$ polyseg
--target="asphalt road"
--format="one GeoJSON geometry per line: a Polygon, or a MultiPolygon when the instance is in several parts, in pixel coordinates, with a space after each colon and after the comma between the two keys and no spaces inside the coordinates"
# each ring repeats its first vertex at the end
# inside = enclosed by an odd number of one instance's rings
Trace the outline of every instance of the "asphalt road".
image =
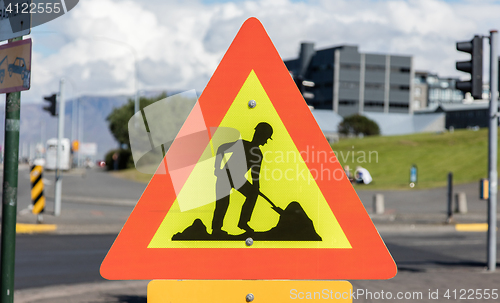
{"type": "Polygon", "coordinates": [[[104,280],[99,273],[100,264],[115,239],[116,235],[18,235],[16,241],[15,289],[31,288],[52,285],[67,284],[71,284],[100,281],[104,280]]]}
{"type": "MultiPolygon", "coordinates": [[[[16,270],[15,289],[21,289],[53,285],[103,281],[99,273],[100,264],[116,236],[117,235],[19,235],[17,239],[16,256],[16,270]]],[[[476,273],[484,271],[486,256],[486,237],[484,233],[462,233],[458,232],[446,233],[428,232],[430,233],[390,233],[382,234],[387,246],[398,266],[399,272],[416,273],[432,273],[451,270],[461,270],[463,274],[469,272],[476,273]]],[[[484,287],[488,286],[487,276],[485,276],[484,287]]]]}
{"type": "MultiPolygon", "coordinates": [[[[147,185],[115,178],[99,170],[65,173],[63,184],[63,203],[61,217],[50,215],[53,205],[50,197],[53,193],[53,173],[47,173],[47,194],[48,198],[47,213],[44,217],[47,223],[58,224],[58,231],[65,229],[69,234],[56,234],[18,235],[16,249],[16,266],[15,289],[28,290],[39,287],[52,286],[59,290],[61,285],[72,285],[76,287],[82,283],[104,282],[99,273],[100,264],[120,229],[147,185]]],[[[442,188],[422,191],[383,192],[386,198],[386,214],[372,217],[395,260],[399,269],[398,276],[388,281],[351,281],[355,289],[382,290],[388,291],[409,290],[425,291],[438,286],[441,291],[454,288],[500,288],[500,263],[496,273],[490,274],[484,270],[486,262],[486,232],[466,233],[454,231],[452,226],[442,226],[445,216],[445,192],[442,188]],[[410,228],[414,224],[418,225],[414,230],[410,228]],[[424,226],[424,231],[418,228],[424,226]]],[[[468,214],[456,217],[457,221],[472,222],[485,222],[485,203],[474,198],[477,191],[474,185],[463,185],[456,190],[467,192],[470,210],[468,214]]],[[[30,205],[28,170],[21,167],[19,177],[18,211],[30,205]]],[[[116,290],[116,296],[129,295],[111,302],[145,302],[144,292],[145,287],[142,283],[139,288],[127,287],[116,290]]],[[[369,213],[374,192],[360,191],[359,194],[369,213]]],[[[18,222],[34,223],[34,215],[18,215],[18,222]]],[[[88,299],[88,294],[82,293],[82,302],[108,302],[88,299]]],[[[362,299],[355,302],[374,302],[369,299],[362,299]]],[[[31,302],[43,302],[37,299],[31,302]]],[[[44,302],[56,302],[48,299],[44,302]]]]}

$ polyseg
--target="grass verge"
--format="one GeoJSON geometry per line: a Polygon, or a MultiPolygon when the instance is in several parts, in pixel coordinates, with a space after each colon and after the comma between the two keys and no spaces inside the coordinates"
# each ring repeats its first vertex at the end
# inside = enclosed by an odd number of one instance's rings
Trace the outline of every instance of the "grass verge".
{"type": "MultiPolygon", "coordinates": [[[[356,186],[356,189],[409,189],[410,168],[414,163],[418,169],[418,181],[416,187],[422,189],[446,186],[448,172],[453,172],[453,179],[455,184],[476,182],[481,178],[487,178],[488,129],[484,128],[477,131],[467,130],[457,130],[452,133],[428,133],[399,136],[380,136],[348,139],[344,139],[331,146],[342,166],[349,165],[352,172],[358,165],[368,169],[373,178],[373,182],[368,185],[356,186]]],[[[110,173],[118,177],[144,183],[148,183],[153,175],[142,173],[133,168],[110,173]]]]}
{"type": "Polygon", "coordinates": [[[428,133],[399,136],[373,137],[346,139],[332,145],[338,159],[342,166],[349,165],[351,171],[360,166],[368,169],[373,178],[373,183],[362,187],[364,189],[409,189],[410,168],[414,163],[418,169],[418,180],[416,188],[432,188],[446,185],[448,172],[453,172],[454,183],[463,183],[478,182],[480,178],[487,178],[488,129],[484,128],[477,131],[467,130],[457,130],[452,133],[428,133]]]}

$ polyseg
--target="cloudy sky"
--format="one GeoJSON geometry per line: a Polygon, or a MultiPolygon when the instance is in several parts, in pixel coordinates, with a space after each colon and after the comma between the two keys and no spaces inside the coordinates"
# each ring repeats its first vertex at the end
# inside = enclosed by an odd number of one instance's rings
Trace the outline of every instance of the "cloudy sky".
{"type": "Polygon", "coordinates": [[[208,81],[241,25],[246,19],[253,16],[260,19],[283,59],[296,58],[301,41],[311,41],[321,48],[344,44],[356,44],[362,52],[414,55],[415,69],[438,73],[442,76],[460,76],[460,72],[455,71],[455,60],[466,59],[468,55],[455,51],[455,41],[469,40],[476,34],[489,35],[489,29],[500,29],[500,1],[402,0],[241,0],[234,1],[220,0],[81,0],[75,8],[63,16],[46,24],[32,29],[33,48],[32,81],[31,90],[22,94],[23,102],[41,102],[43,96],[58,90],[59,80],[63,76],[68,79],[68,95],[94,95],[131,94],[134,90],[134,63],[137,63],[138,89],[143,90],[182,90],[195,89],[200,93],[208,81]]]}

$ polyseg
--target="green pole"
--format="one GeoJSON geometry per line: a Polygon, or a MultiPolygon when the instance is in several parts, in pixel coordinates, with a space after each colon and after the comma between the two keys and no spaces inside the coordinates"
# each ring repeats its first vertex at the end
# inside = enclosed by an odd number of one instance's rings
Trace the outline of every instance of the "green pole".
{"type": "MultiPolygon", "coordinates": [[[[15,255],[16,224],[17,206],[18,168],[19,144],[20,112],[20,92],[6,93],[5,122],[5,138],[3,188],[2,199],[2,222],[1,245],[1,286],[0,303],[13,303],[14,293],[15,255]]],[[[22,36],[8,41],[13,42],[22,40],[22,36]]]]}

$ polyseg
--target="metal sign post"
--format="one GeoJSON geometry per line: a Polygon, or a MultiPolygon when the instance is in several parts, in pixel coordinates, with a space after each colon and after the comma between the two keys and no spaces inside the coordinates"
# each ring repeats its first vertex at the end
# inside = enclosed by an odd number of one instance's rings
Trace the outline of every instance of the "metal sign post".
{"type": "MultiPolygon", "coordinates": [[[[2,205],[1,264],[1,274],[0,301],[6,303],[13,303],[15,264],[15,253],[17,202],[18,172],[19,142],[20,118],[20,91],[14,92],[7,93],[6,98],[5,121],[5,145],[4,168],[3,182],[2,205]]],[[[9,43],[22,40],[22,37],[9,40],[9,43]]]]}
{"type": "Polygon", "coordinates": [[[63,149],[62,141],[64,134],[65,105],[64,86],[64,79],[61,79],[60,82],[59,105],[58,126],[58,140],[56,156],[56,172],[55,195],[55,200],[54,215],[59,216],[61,212],[61,203],[62,181],[61,164],[61,160],[63,153],[62,147],[63,149]]]}
{"type": "Polygon", "coordinates": [[[496,267],[496,228],[497,206],[497,190],[498,176],[497,171],[498,119],[498,63],[497,59],[498,33],[495,29],[490,32],[490,110],[489,133],[489,152],[488,156],[489,170],[489,189],[488,212],[488,235],[487,262],[489,271],[495,271],[496,267]]]}

